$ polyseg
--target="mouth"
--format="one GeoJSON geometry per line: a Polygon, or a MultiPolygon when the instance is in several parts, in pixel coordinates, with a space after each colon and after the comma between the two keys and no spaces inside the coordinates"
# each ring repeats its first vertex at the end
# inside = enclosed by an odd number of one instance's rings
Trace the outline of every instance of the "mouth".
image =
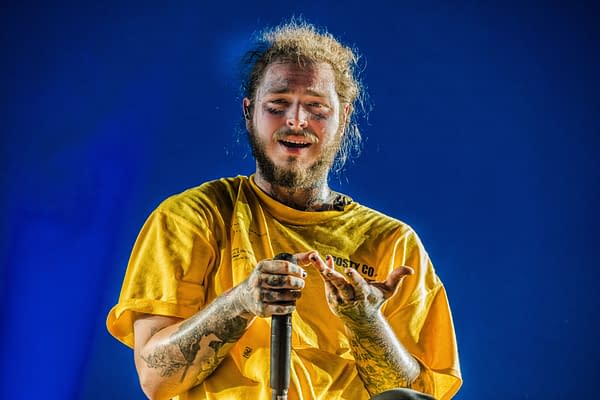
{"type": "Polygon", "coordinates": [[[278,141],[279,143],[287,148],[294,149],[298,149],[310,147],[311,143],[299,140],[294,140],[287,138],[289,139],[284,140],[280,140],[278,141]]]}

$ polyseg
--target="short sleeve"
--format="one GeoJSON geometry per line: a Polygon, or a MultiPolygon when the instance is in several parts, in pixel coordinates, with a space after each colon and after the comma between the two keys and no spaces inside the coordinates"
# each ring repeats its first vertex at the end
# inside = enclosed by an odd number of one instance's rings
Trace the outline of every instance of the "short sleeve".
{"type": "Polygon", "coordinates": [[[449,303],[444,286],[435,273],[432,263],[417,236],[413,233],[404,238],[402,264],[415,268],[415,274],[405,278],[400,289],[399,297],[401,301],[395,302],[393,297],[384,305],[383,312],[402,343],[421,365],[421,374],[413,385],[414,389],[430,394],[441,400],[450,399],[458,390],[462,384],[456,339],[449,303]]]}
{"type": "Polygon", "coordinates": [[[198,214],[191,218],[178,212],[174,212],[168,207],[159,207],[149,217],[138,236],[131,254],[117,305],[112,308],[107,319],[107,330],[119,340],[133,348],[133,331],[134,313],[140,313],[187,318],[203,307],[206,299],[206,279],[210,267],[217,262],[218,252],[209,231],[198,214]]]}

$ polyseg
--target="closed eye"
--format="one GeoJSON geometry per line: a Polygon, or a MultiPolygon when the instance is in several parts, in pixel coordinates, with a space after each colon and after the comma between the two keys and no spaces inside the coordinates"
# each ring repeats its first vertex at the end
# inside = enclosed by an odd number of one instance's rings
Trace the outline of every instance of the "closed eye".
{"type": "MultiPolygon", "coordinates": [[[[263,107],[265,111],[272,115],[279,116],[284,115],[286,111],[290,104],[289,100],[283,99],[274,99],[266,102],[263,107]]],[[[319,102],[308,102],[304,104],[305,111],[308,111],[315,120],[319,120],[327,118],[327,117],[331,108],[327,105],[319,102]]]]}
{"type": "Polygon", "coordinates": [[[270,113],[270,114],[277,115],[282,115],[284,114],[284,110],[283,109],[279,109],[271,107],[266,107],[266,111],[270,113]]]}
{"type": "Polygon", "coordinates": [[[265,105],[265,110],[271,114],[276,115],[282,115],[285,111],[285,109],[289,103],[288,102],[287,100],[283,99],[276,99],[268,101],[265,105]]]}
{"type": "Polygon", "coordinates": [[[316,119],[323,119],[327,117],[327,114],[330,109],[329,107],[321,103],[315,102],[310,102],[312,103],[307,103],[306,106],[314,117],[316,119]]]}

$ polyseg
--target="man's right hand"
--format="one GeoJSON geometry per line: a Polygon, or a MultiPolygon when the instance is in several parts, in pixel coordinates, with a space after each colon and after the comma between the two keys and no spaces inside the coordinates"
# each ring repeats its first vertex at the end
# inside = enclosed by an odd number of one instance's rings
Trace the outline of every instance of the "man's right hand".
{"type": "MultiPolygon", "coordinates": [[[[223,294],[192,316],[184,320],[156,315],[139,315],[134,324],[135,342],[134,350],[136,365],[142,388],[149,398],[167,399],[182,393],[202,381],[214,371],[231,348],[245,332],[255,316],[267,317],[276,314],[286,314],[292,312],[304,286],[305,271],[296,264],[281,260],[262,260],[246,280],[223,294]]],[[[299,265],[309,264],[308,253],[296,254],[299,265]]]]}
{"type": "MultiPolygon", "coordinates": [[[[296,301],[300,296],[305,283],[306,271],[298,265],[288,261],[268,259],[260,261],[248,278],[237,286],[234,290],[237,301],[241,310],[254,316],[265,317],[288,314],[294,311],[296,301]]],[[[300,253],[295,255],[299,264],[309,264],[308,253],[300,253]]]]}

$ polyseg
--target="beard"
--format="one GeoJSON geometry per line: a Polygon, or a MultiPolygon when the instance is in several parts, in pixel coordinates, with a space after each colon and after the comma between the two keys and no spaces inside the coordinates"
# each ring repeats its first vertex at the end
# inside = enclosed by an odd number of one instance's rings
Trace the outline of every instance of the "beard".
{"type": "MultiPolygon", "coordinates": [[[[270,183],[288,189],[310,189],[318,187],[322,182],[327,180],[327,177],[336,155],[340,147],[341,135],[336,135],[336,138],[330,143],[323,146],[321,155],[317,160],[307,167],[299,166],[299,161],[294,157],[289,157],[287,166],[283,167],[277,166],[267,155],[265,149],[265,144],[261,142],[255,132],[253,125],[248,133],[248,137],[251,148],[259,170],[263,177],[270,183]]],[[[281,139],[288,135],[300,135],[284,128],[274,133],[272,140],[276,140],[281,139]]],[[[299,134],[310,138],[315,136],[312,132],[305,131],[299,134]]]]}

